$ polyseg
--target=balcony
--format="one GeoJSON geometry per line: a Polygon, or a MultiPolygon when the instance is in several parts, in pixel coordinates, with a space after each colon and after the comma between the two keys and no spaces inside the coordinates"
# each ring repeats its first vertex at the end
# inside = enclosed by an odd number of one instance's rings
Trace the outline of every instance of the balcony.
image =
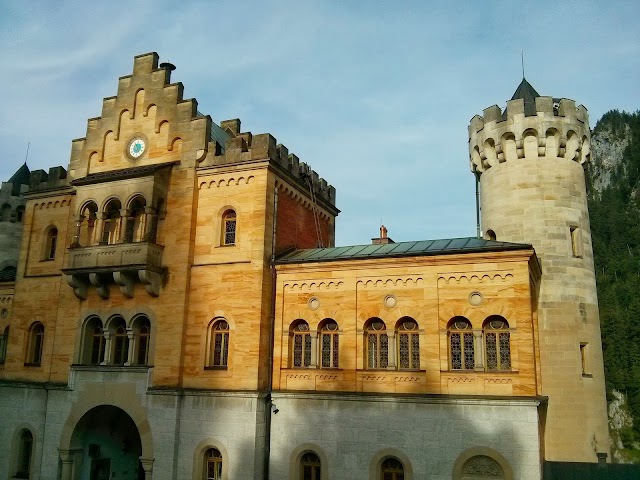
{"type": "Polygon", "coordinates": [[[116,284],[123,294],[129,298],[133,297],[135,283],[143,283],[148,293],[153,296],[158,296],[161,284],[166,270],[162,265],[162,256],[164,247],[151,242],[132,242],[115,244],[70,248],[66,266],[62,270],[66,277],[67,283],[73,288],[77,298],[86,299],[89,284],[96,287],[98,294],[103,298],[109,298],[111,285],[116,284]]]}

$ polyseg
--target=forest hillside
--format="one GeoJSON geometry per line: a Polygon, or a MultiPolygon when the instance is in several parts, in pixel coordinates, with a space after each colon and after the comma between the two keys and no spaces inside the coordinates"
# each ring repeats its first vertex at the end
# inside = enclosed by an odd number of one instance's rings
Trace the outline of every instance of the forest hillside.
{"type": "Polygon", "coordinates": [[[613,456],[614,461],[640,463],[640,112],[631,114],[614,110],[605,114],[596,124],[592,134],[592,161],[586,166],[589,209],[593,241],[594,257],[599,304],[613,456]]]}

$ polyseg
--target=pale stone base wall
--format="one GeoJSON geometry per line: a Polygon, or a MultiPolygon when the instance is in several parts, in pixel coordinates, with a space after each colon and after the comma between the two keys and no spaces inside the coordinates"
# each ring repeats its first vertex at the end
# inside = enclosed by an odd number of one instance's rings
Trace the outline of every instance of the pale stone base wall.
{"type": "MultiPolygon", "coordinates": [[[[79,418],[88,410],[98,405],[114,405],[127,412],[138,426],[142,439],[144,458],[146,445],[151,445],[151,452],[145,456],[153,459],[153,480],[189,479],[194,477],[194,459],[202,462],[202,456],[208,447],[216,447],[223,453],[227,480],[242,478],[260,478],[263,467],[262,454],[264,411],[263,402],[256,393],[210,392],[146,391],[151,373],[145,368],[119,368],[83,369],[74,370],[71,376],[71,388],[59,387],[47,390],[41,387],[27,384],[0,385],[0,416],[2,423],[0,430],[0,451],[7,453],[0,456],[0,478],[7,478],[15,472],[11,471],[16,445],[14,438],[22,428],[29,428],[34,435],[34,449],[31,480],[58,480],[60,473],[59,449],[74,448],[67,440],[79,418]]],[[[77,471],[74,480],[80,480],[77,471]]]]}
{"type": "Polygon", "coordinates": [[[273,415],[270,460],[270,479],[292,479],[290,466],[301,447],[316,451],[322,461],[322,477],[334,480],[377,480],[379,476],[371,476],[371,465],[386,454],[396,454],[403,462],[408,461],[412,473],[404,477],[408,480],[451,480],[453,468],[457,458],[466,451],[475,447],[487,447],[496,451],[504,457],[513,471],[513,478],[524,480],[537,480],[541,479],[538,422],[538,402],[534,400],[513,399],[505,400],[456,398],[402,398],[348,395],[272,394],[278,413],[273,415]]]}

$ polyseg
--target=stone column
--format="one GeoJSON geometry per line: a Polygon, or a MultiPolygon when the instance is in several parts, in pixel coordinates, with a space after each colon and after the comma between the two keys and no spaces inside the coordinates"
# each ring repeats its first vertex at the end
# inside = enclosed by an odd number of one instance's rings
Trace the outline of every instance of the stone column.
{"type": "Polygon", "coordinates": [[[155,223],[155,218],[157,215],[157,211],[155,207],[145,206],[144,209],[145,220],[144,225],[145,230],[143,238],[143,241],[150,242],[155,241],[155,233],[153,230],[155,223]]]}
{"type": "Polygon", "coordinates": [[[315,330],[310,332],[311,342],[311,355],[310,368],[317,368],[318,364],[318,350],[317,348],[318,334],[315,330]]]}
{"type": "Polygon", "coordinates": [[[127,209],[120,209],[120,234],[117,243],[123,243],[128,240],[126,238],[127,232],[127,225],[129,221],[133,220],[129,219],[130,211],[127,209]]]}
{"type": "Polygon", "coordinates": [[[103,244],[104,231],[104,221],[107,215],[103,212],[99,212],[96,214],[96,218],[94,230],[94,244],[103,244]]]}
{"type": "Polygon", "coordinates": [[[72,477],[74,462],[75,451],[69,450],[59,449],[60,458],[61,462],[61,473],[60,480],[73,480],[72,477]]]}
{"type": "Polygon", "coordinates": [[[80,238],[82,222],[83,222],[85,218],[82,214],[76,219],[75,228],[75,232],[73,241],[71,245],[72,248],[76,248],[80,246],[80,238]]]}
{"type": "Polygon", "coordinates": [[[124,366],[129,366],[134,364],[134,357],[135,337],[133,329],[127,329],[128,345],[128,352],[127,361],[124,366]]]}
{"type": "Polygon", "coordinates": [[[483,336],[483,332],[480,330],[473,330],[474,340],[474,354],[475,360],[474,371],[484,371],[484,359],[483,336]]]}
{"type": "Polygon", "coordinates": [[[153,476],[153,465],[154,459],[148,459],[141,457],[140,456],[140,461],[144,470],[145,474],[145,480],[152,480],[153,476]]]}
{"type": "Polygon", "coordinates": [[[396,346],[395,331],[387,331],[388,343],[388,363],[387,370],[396,370],[396,346]]]}
{"type": "Polygon", "coordinates": [[[104,359],[101,365],[107,365],[111,364],[112,360],[112,343],[111,334],[112,333],[107,330],[106,329],[103,333],[105,340],[105,348],[104,359]]]}

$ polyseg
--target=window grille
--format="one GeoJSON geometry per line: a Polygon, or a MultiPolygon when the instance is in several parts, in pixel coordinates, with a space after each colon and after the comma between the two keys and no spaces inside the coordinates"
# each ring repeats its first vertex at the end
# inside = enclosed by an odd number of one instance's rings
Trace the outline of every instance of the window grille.
{"type": "Polygon", "coordinates": [[[452,323],[449,330],[450,362],[452,370],[473,370],[475,365],[474,342],[474,336],[470,322],[463,317],[457,317],[452,323]]]}
{"type": "Polygon", "coordinates": [[[379,319],[375,319],[370,321],[366,330],[367,348],[367,368],[372,369],[383,369],[388,367],[388,338],[385,325],[383,321],[379,319]]]}

